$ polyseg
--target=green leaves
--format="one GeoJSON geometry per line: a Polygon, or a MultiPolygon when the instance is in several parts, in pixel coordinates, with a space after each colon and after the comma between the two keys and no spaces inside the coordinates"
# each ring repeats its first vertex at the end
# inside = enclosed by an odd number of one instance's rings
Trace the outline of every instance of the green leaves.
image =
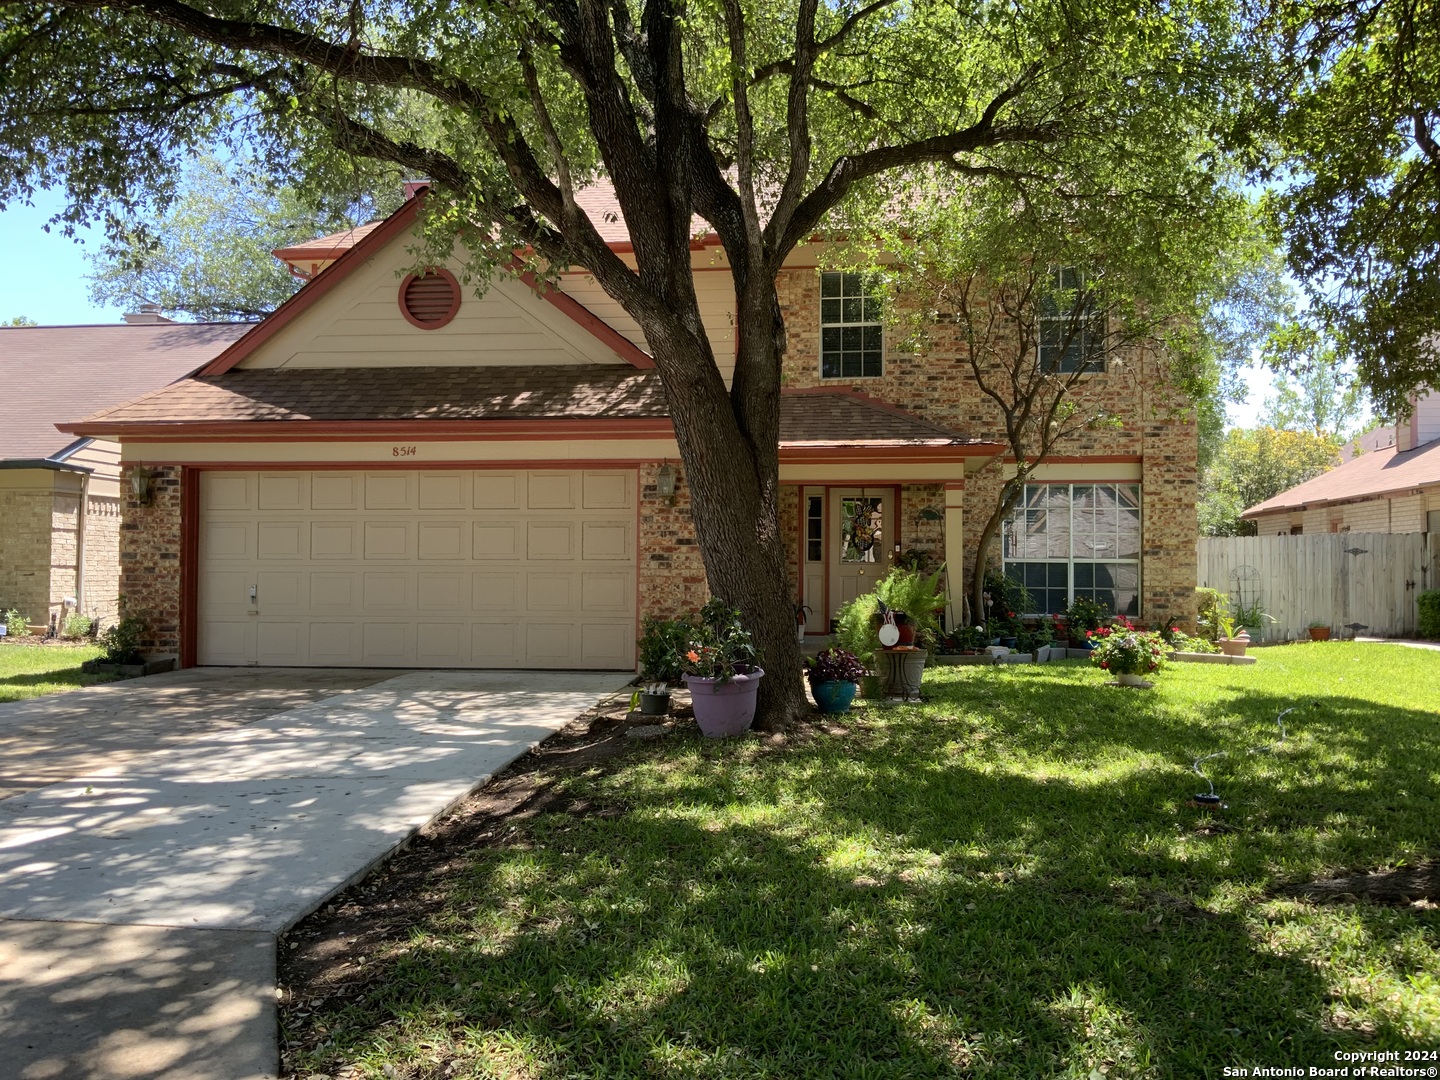
{"type": "Polygon", "coordinates": [[[1306,285],[1315,318],[1357,362],[1360,377],[1385,412],[1404,412],[1409,394],[1419,386],[1440,381],[1440,355],[1431,338],[1440,328],[1440,59],[1440,14],[1433,0],[1385,0],[1365,5],[1354,1],[1337,4],[1287,2],[1255,29],[1265,54],[1280,45],[1279,61],[1265,72],[1264,108],[1275,139],[1262,165],[1283,176],[1269,208],[1288,238],[1290,268],[1306,285]]]}

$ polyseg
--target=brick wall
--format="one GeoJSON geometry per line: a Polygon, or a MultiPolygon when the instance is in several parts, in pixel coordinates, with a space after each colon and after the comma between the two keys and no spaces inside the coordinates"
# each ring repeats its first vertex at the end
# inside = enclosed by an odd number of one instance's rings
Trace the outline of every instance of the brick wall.
{"type": "Polygon", "coordinates": [[[120,587],[120,567],[121,499],[91,495],[89,502],[89,512],[86,525],[86,559],[84,613],[109,625],[118,619],[120,587]]]}
{"type": "MultiPolygon", "coordinates": [[[[1055,456],[1141,456],[1144,542],[1142,570],[1142,610],[1147,621],[1170,620],[1190,624],[1194,616],[1197,523],[1195,510],[1198,444],[1196,427],[1187,410],[1170,408],[1174,396],[1157,357],[1137,349],[1125,357],[1126,371],[1094,376],[1075,392],[1075,399],[1087,408],[1098,406],[1125,419],[1122,429],[1081,433],[1055,451],[1055,456]]],[[[819,273],[811,269],[784,272],[777,283],[787,327],[788,351],[784,362],[783,384],[796,389],[823,385],[855,389],[973,437],[1001,438],[999,410],[978,390],[969,368],[968,349],[958,326],[941,312],[920,351],[906,354],[887,346],[882,377],[828,381],[820,379],[819,273]]],[[[998,463],[965,478],[966,576],[971,572],[980,531],[998,494],[1002,477],[998,463]]],[[[998,558],[998,544],[992,548],[992,558],[998,558]]]]}
{"type": "Polygon", "coordinates": [[[675,495],[671,501],[658,496],[656,474],[660,465],[652,463],[641,466],[639,473],[640,510],[638,540],[640,556],[639,585],[639,612],[641,617],[676,618],[698,610],[709,597],[707,581],[690,513],[690,498],[683,467],[677,480],[675,495]]]}
{"type": "Polygon", "coordinates": [[[30,623],[38,625],[47,621],[50,587],[52,490],[37,488],[0,489],[0,613],[11,608],[19,610],[30,623]]]}
{"type": "MultiPolygon", "coordinates": [[[[88,497],[85,536],[84,594],[80,613],[98,619],[105,625],[111,625],[118,617],[120,505],[118,498],[92,495],[88,497]]],[[[58,613],[65,598],[76,597],[80,538],[78,527],[80,496],[78,492],[56,492],[52,499],[49,592],[49,609],[58,613]]]]}
{"type": "Polygon", "coordinates": [[[152,467],[153,504],[143,507],[128,492],[125,497],[124,521],[120,531],[119,567],[120,573],[119,592],[123,614],[143,618],[148,625],[140,648],[148,654],[178,654],[180,643],[182,531],[181,526],[181,472],[177,466],[152,467]]]}

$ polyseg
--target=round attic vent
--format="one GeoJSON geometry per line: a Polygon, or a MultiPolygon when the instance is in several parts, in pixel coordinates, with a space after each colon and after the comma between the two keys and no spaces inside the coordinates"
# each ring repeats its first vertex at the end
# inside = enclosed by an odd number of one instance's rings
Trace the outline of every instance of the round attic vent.
{"type": "Polygon", "coordinates": [[[433,269],[421,275],[411,274],[404,279],[399,289],[399,305],[403,315],[410,323],[422,329],[436,329],[449,323],[457,314],[461,300],[461,292],[458,280],[446,269],[433,269]]]}

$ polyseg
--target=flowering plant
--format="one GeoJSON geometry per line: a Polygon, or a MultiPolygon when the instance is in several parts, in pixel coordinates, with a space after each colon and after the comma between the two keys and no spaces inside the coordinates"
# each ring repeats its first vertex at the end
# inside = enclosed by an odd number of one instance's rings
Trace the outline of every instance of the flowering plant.
{"type": "Polygon", "coordinates": [[[870,673],[853,653],[840,648],[829,648],[812,657],[806,658],[805,662],[808,676],[813,685],[831,681],[846,682],[857,682],[870,673]]]}
{"type": "Polygon", "coordinates": [[[740,610],[731,608],[722,599],[712,598],[700,612],[699,622],[679,658],[681,670],[687,675],[726,682],[738,675],[748,675],[758,670],[759,656],[751,634],[740,622],[740,610]]]}
{"type": "Polygon", "coordinates": [[[1100,642],[1090,656],[1091,661],[1103,669],[1116,674],[1145,675],[1159,670],[1166,663],[1168,647],[1160,634],[1121,628],[1100,628],[1111,632],[1104,634],[1097,630],[1091,639],[1100,642]]]}

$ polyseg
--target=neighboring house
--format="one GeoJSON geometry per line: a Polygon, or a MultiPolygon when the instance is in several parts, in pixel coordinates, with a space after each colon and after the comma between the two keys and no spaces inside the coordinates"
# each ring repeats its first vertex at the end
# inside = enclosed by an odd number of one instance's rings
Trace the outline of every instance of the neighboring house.
{"type": "Polygon", "coordinates": [[[54,423],[137,397],[191,373],[236,340],[248,326],[174,323],[149,310],[112,325],[0,328],[0,556],[0,610],[17,609],[33,625],[48,625],[64,608],[111,622],[116,618],[120,571],[120,453],[118,444],[60,433],[54,423]]]}
{"type": "MultiPolygon", "coordinates": [[[[458,285],[459,263],[421,277],[405,276],[418,202],[412,199],[383,223],[276,253],[309,281],[296,296],[192,378],[66,427],[76,435],[120,440],[127,469],[140,465],[153,480],[150,501],[128,501],[123,592],[151,620],[150,649],[179,652],[182,663],[633,669],[640,618],[693,612],[706,598],[706,581],[665,398],[638,327],[583,269],[561,275],[560,287],[538,292],[522,280],[498,278],[481,297],[458,285]]],[[[789,334],[781,409],[780,481],[794,597],[812,610],[805,629],[819,635],[842,602],[873,587],[893,557],[912,550],[957,569],[973,558],[977,536],[1006,468],[991,411],[967,374],[960,330],[945,321],[924,356],[901,352],[887,338],[861,275],[823,273],[815,245],[798,248],[778,278],[789,334]]],[[[1083,390],[1131,420],[1124,429],[1089,433],[1039,470],[1008,535],[1008,569],[1034,583],[1037,605],[1055,611],[1077,594],[1095,595],[1153,623],[1194,618],[1197,430],[1190,419],[1145,411],[1161,376],[1149,354],[1131,357],[1139,382],[1098,372],[1083,390]]],[[[712,235],[691,243],[704,321],[722,365],[734,354],[733,289],[723,250],[712,235]]],[[[586,209],[621,258],[632,259],[618,205],[600,189],[586,194],[586,209]]]]}
{"type": "Polygon", "coordinates": [[[1258,535],[1358,532],[1387,533],[1440,532],[1440,394],[1432,393],[1413,399],[1409,416],[1395,428],[1392,444],[1359,453],[1332,470],[1245,510],[1241,517],[1255,522],[1258,535]]]}

